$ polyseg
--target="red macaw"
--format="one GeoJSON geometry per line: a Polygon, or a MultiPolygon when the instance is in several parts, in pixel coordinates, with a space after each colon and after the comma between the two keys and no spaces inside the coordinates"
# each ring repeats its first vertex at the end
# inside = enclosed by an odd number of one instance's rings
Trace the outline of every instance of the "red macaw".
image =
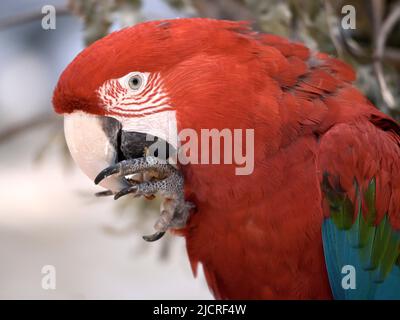
{"type": "Polygon", "coordinates": [[[210,289],[217,299],[305,299],[400,298],[400,127],[393,119],[376,109],[352,84],[356,75],[348,65],[323,53],[311,51],[303,45],[274,35],[253,32],[247,23],[201,19],[177,19],[142,23],[111,34],[84,49],[63,72],[55,89],[53,100],[55,111],[65,115],[65,133],[72,156],[88,176],[108,189],[104,194],[114,194],[116,198],[130,193],[149,197],[159,191],[165,198],[160,218],[155,226],[157,233],[146,240],[158,240],[167,229],[175,230],[186,238],[187,250],[194,273],[201,262],[210,289]],[[149,135],[166,143],[176,151],[178,134],[186,128],[200,135],[202,129],[254,130],[254,168],[251,174],[237,175],[237,163],[217,164],[169,163],[168,157],[148,156],[142,152],[153,144],[144,138],[149,135]],[[353,285],[346,282],[350,272],[354,272],[353,285]]]}

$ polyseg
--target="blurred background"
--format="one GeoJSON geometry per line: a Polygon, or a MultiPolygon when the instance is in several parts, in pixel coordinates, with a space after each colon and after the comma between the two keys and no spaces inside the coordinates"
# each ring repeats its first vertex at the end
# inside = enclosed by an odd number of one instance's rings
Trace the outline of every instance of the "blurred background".
{"type": "Polygon", "coordinates": [[[323,51],[347,61],[356,69],[358,77],[356,84],[380,109],[398,119],[400,108],[400,1],[377,0],[344,1],[314,0],[310,1],[278,0],[68,0],[1,0],[0,8],[0,299],[211,299],[202,274],[193,280],[182,238],[167,236],[155,243],[143,242],[141,235],[150,233],[158,212],[158,203],[124,197],[115,203],[111,198],[94,198],[94,193],[100,190],[75,167],[70,158],[64,140],[62,119],[53,113],[51,103],[52,91],[62,70],[84,47],[112,31],[147,20],[197,16],[236,20],[250,20],[256,30],[273,33],[306,43],[311,49],[323,51]],[[42,289],[42,267],[50,264],[56,268],[56,290],[42,289]],[[42,8],[47,4],[56,8],[56,29],[42,29],[42,8]],[[355,29],[344,29],[341,22],[348,12],[342,12],[344,5],[353,5],[356,19],[355,29]]]}

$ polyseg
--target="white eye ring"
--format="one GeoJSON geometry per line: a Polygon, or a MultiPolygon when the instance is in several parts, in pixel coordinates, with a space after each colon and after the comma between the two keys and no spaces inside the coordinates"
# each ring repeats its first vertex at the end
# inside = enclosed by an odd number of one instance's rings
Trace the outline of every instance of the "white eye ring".
{"type": "Polygon", "coordinates": [[[135,74],[131,74],[127,79],[127,85],[131,90],[136,92],[141,90],[144,86],[146,81],[145,77],[140,73],[133,73],[135,74]]]}

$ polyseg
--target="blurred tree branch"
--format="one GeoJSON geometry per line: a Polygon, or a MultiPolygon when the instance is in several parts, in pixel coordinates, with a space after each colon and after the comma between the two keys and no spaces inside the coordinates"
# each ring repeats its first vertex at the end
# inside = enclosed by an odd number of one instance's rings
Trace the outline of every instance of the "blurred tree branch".
{"type": "Polygon", "coordinates": [[[57,118],[56,115],[50,112],[45,112],[32,116],[32,117],[10,126],[7,128],[0,131],[0,144],[10,140],[17,136],[17,135],[29,132],[34,129],[56,123],[57,122],[61,123],[61,119],[57,118]]]}
{"type": "Polygon", "coordinates": [[[192,0],[192,6],[197,12],[199,16],[204,17],[219,19],[236,20],[253,20],[253,16],[250,10],[247,6],[245,1],[237,0],[222,0],[218,1],[212,0],[192,0]]]}
{"type": "MultiPolygon", "coordinates": [[[[383,23],[380,24],[381,18],[380,16],[372,21],[378,20],[377,25],[374,28],[374,35],[373,39],[374,47],[373,55],[374,61],[374,69],[377,80],[380,87],[383,100],[388,108],[394,109],[396,105],[395,99],[391,92],[385,79],[383,70],[382,61],[383,56],[385,49],[386,42],[389,35],[396,23],[400,21],[400,2],[393,9],[393,10],[386,18],[383,23]]],[[[381,1],[372,0],[373,5],[373,9],[377,9],[376,7],[381,5],[376,3],[381,1]]],[[[382,10],[373,10],[374,14],[372,15],[379,15],[382,10]]]]}

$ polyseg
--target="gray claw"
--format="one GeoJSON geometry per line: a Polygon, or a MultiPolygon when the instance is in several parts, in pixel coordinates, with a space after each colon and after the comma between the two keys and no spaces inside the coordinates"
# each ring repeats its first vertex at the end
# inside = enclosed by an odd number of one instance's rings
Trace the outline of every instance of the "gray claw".
{"type": "Polygon", "coordinates": [[[165,232],[160,232],[158,231],[153,234],[151,235],[145,235],[141,237],[146,241],[151,242],[152,242],[156,241],[160,239],[164,236],[165,232]]]}
{"type": "Polygon", "coordinates": [[[97,197],[104,197],[113,195],[113,192],[110,190],[104,190],[106,191],[102,191],[95,193],[96,198],[97,197]]]}
{"type": "Polygon", "coordinates": [[[132,193],[136,193],[138,189],[138,187],[139,186],[135,185],[123,189],[114,195],[114,200],[116,200],[125,195],[132,193]]]}
{"type": "Polygon", "coordinates": [[[155,225],[156,232],[154,234],[143,236],[143,239],[147,241],[155,241],[160,239],[169,228],[181,228],[185,226],[191,210],[195,205],[185,201],[184,196],[184,179],[182,173],[172,166],[163,160],[153,157],[144,157],[142,158],[130,159],[122,161],[101,171],[95,180],[96,184],[108,176],[116,174],[120,176],[125,176],[138,173],[153,172],[157,172],[157,179],[150,180],[135,184],[121,190],[114,195],[114,200],[131,193],[136,197],[141,196],[149,197],[154,196],[158,191],[164,199],[161,205],[161,214],[155,225]]]}
{"type": "Polygon", "coordinates": [[[125,176],[130,174],[139,173],[152,170],[152,169],[157,171],[160,173],[168,175],[173,170],[177,170],[173,166],[169,164],[164,160],[151,156],[146,157],[124,160],[106,168],[99,173],[94,180],[95,184],[99,183],[104,179],[110,176],[114,175],[125,176]]]}

